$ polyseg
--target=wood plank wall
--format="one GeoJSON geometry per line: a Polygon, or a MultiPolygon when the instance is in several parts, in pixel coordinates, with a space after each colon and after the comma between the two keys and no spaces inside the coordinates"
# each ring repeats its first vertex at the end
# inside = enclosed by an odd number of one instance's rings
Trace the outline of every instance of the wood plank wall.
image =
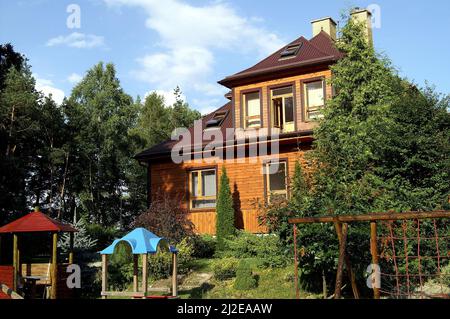
{"type": "MultiPolygon", "coordinates": [[[[218,160],[216,164],[218,173],[217,180],[220,180],[220,173],[223,165],[225,165],[230,181],[230,187],[233,194],[236,210],[236,223],[238,227],[247,231],[255,233],[265,233],[265,228],[260,226],[258,220],[258,213],[255,201],[264,201],[264,177],[262,174],[263,163],[267,160],[273,158],[273,156],[263,156],[250,159],[246,158],[244,163],[238,163],[232,160],[227,160],[223,162],[218,160]]],[[[180,197],[180,206],[188,210],[188,191],[187,186],[188,172],[193,169],[210,168],[212,163],[200,163],[188,162],[181,164],[175,164],[170,160],[158,163],[152,163],[151,168],[151,180],[152,198],[156,199],[158,192],[180,197]]],[[[187,214],[196,227],[196,232],[204,234],[215,234],[215,220],[216,212],[213,210],[191,211],[187,214]]],[[[280,148],[280,159],[287,159],[288,163],[288,180],[293,177],[295,163],[298,159],[304,167],[307,166],[303,155],[311,148],[305,144],[299,151],[296,145],[280,148]]]]}

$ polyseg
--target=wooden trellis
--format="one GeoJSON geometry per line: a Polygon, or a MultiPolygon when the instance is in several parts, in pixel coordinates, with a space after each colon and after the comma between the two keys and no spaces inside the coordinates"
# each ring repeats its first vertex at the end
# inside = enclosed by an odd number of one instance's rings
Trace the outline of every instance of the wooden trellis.
{"type": "MultiPolygon", "coordinates": [[[[394,277],[396,281],[396,296],[400,297],[400,290],[399,277],[404,276],[399,273],[397,264],[399,256],[395,252],[395,246],[394,241],[400,239],[406,244],[408,239],[405,231],[402,237],[398,238],[394,236],[391,228],[390,235],[378,237],[378,228],[383,223],[390,225],[394,222],[411,220],[416,221],[417,229],[417,236],[413,238],[418,241],[417,248],[417,255],[413,256],[409,256],[406,250],[403,257],[406,259],[406,281],[407,293],[402,296],[411,297],[410,284],[410,276],[418,276],[421,288],[423,284],[423,278],[427,276],[421,272],[421,258],[425,258],[420,255],[420,241],[424,239],[420,234],[420,220],[432,220],[434,225],[434,236],[426,239],[434,240],[436,243],[436,256],[430,256],[437,260],[438,270],[438,275],[440,275],[440,268],[442,260],[449,257],[450,251],[441,252],[439,246],[439,240],[444,240],[448,239],[448,234],[441,236],[438,235],[436,224],[437,219],[450,219],[450,211],[433,211],[431,212],[414,212],[392,213],[375,213],[360,215],[353,215],[295,218],[290,219],[288,223],[293,224],[295,272],[295,281],[296,297],[299,298],[298,271],[299,264],[298,257],[297,241],[298,233],[297,224],[326,223],[334,223],[339,243],[339,255],[334,296],[337,299],[341,298],[342,280],[344,267],[346,268],[352,287],[354,298],[358,299],[360,296],[353,271],[346,251],[348,228],[348,223],[361,222],[370,222],[370,249],[373,265],[379,265],[380,259],[386,256],[380,255],[378,242],[379,240],[390,243],[394,250],[392,258],[394,263],[396,273],[392,275],[385,273],[381,273],[381,275],[394,277]],[[408,258],[418,258],[419,273],[413,275],[408,272],[408,258]]],[[[375,277],[372,277],[373,282],[373,298],[379,299],[382,291],[374,284],[375,277]]],[[[387,291],[383,291],[384,294],[390,295],[387,291]]],[[[443,294],[441,297],[449,297],[443,294]]]]}

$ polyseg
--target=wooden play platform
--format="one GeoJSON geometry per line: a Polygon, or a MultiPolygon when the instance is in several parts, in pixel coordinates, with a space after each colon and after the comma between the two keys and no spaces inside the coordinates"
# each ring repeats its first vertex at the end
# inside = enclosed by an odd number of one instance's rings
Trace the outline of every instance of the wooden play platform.
{"type": "MultiPolygon", "coordinates": [[[[39,297],[53,299],[70,297],[73,291],[67,287],[66,280],[68,275],[66,271],[68,265],[73,264],[73,234],[78,231],[69,224],[64,224],[36,210],[6,225],[0,227],[0,238],[8,236],[12,236],[12,265],[4,265],[0,266],[0,298],[7,299],[25,295],[26,289],[29,289],[27,298],[37,298],[36,291],[37,286],[43,287],[44,293],[39,297]],[[51,256],[47,262],[39,263],[25,263],[23,253],[24,248],[20,239],[26,235],[36,236],[43,233],[48,233],[51,237],[51,256]],[[57,245],[59,235],[64,232],[70,233],[70,250],[68,263],[60,263],[58,260],[58,250],[57,245]]],[[[5,254],[5,252],[0,250],[0,254],[5,254]]]]}

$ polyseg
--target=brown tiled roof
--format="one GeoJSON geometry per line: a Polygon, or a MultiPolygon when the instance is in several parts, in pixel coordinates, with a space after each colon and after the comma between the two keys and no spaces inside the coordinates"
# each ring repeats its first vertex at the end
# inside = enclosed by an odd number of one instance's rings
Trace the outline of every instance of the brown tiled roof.
{"type": "MultiPolygon", "coordinates": [[[[233,128],[233,122],[231,108],[231,102],[229,102],[220,108],[209,114],[202,117],[202,130],[206,128],[206,123],[213,118],[214,114],[225,111],[228,113],[219,127],[226,141],[229,138],[226,135],[226,128],[233,128]]],[[[158,155],[167,155],[171,153],[172,147],[179,141],[174,141],[169,139],[146,150],[136,155],[135,158],[139,160],[144,159],[158,155]]],[[[188,129],[193,140],[194,134],[194,127],[191,127],[188,129]]],[[[208,144],[212,140],[203,140],[203,145],[208,144]]],[[[193,143],[193,141],[190,142],[193,143]]]]}
{"type": "MultiPolygon", "coordinates": [[[[237,79],[246,79],[256,75],[265,74],[272,74],[282,70],[290,70],[325,63],[330,63],[342,57],[342,55],[335,47],[334,42],[328,34],[322,31],[317,35],[309,40],[303,37],[297,39],[277,51],[262,61],[251,67],[226,78],[218,83],[230,87],[230,81],[234,81],[237,79]],[[280,60],[280,56],[287,46],[301,44],[300,49],[295,57],[280,60]]],[[[172,148],[178,141],[167,140],[150,148],[136,155],[135,158],[139,160],[148,160],[154,158],[170,155],[172,148]]],[[[208,121],[212,119],[215,113],[223,111],[227,111],[227,115],[220,127],[225,140],[235,138],[230,136],[226,136],[226,128],[233,128],[232,107],[231,101],[217,110],[207,115],[202,118],[202,129],[204,129],[208,121]]],[[[202,146],[207,145],[210,141],[204,139],[202,146]]],[[[192,139],[194,127],[189,128],[192,139]]],[[[305,136],[313,133],[304,131],[305,136]]]]}
{"type": "Polygon", "coordinates": [[[277,72],[284,69],[288,69],[296,67],[302,67],[314,65],[314,64],[330,62],[339,59],[343,55],[334,47],[334,42],[329,35],[323,31],[310,40],[303,37],[298,38],[280,49],[268,57],[251,67],[228,77],[218,82],[221,84],[229,87],[232,81],[263,74],[267,74],[277,72]],[[297,45],[297,43],[301,45],[299,52],[295,57],[284,59],[281,58],[281,54],[287,46],[297,45]]]}
{"type": "Polygon", "coordinates": [[[336,47],[333,40],[331,38],[326,32],[322,31],[319,34],[312,38],[309,42],[318,49],[327,54],[328,55],[334,56],[338,58],[342,58],[343,56],[342,52],[339,51],[336,47]]]}

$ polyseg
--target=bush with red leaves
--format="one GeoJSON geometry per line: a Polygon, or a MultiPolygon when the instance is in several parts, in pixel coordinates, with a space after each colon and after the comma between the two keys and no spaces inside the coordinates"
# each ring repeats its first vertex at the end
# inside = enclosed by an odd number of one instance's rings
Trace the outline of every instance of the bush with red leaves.
{"type": "Polygon", "coordinates": [[[180,242],[184,238],[194,236],[194,225],[187,217],[187,211],[182,208],[180,204],[182,199],[181,197],[176,197],[165,194],[159,193],[155,199],[152,202],[148,210],[137,217],[134,222],[134,227],[141,227],[145,228],[159,236],[167,239],[172,243],[180,242]]]}

